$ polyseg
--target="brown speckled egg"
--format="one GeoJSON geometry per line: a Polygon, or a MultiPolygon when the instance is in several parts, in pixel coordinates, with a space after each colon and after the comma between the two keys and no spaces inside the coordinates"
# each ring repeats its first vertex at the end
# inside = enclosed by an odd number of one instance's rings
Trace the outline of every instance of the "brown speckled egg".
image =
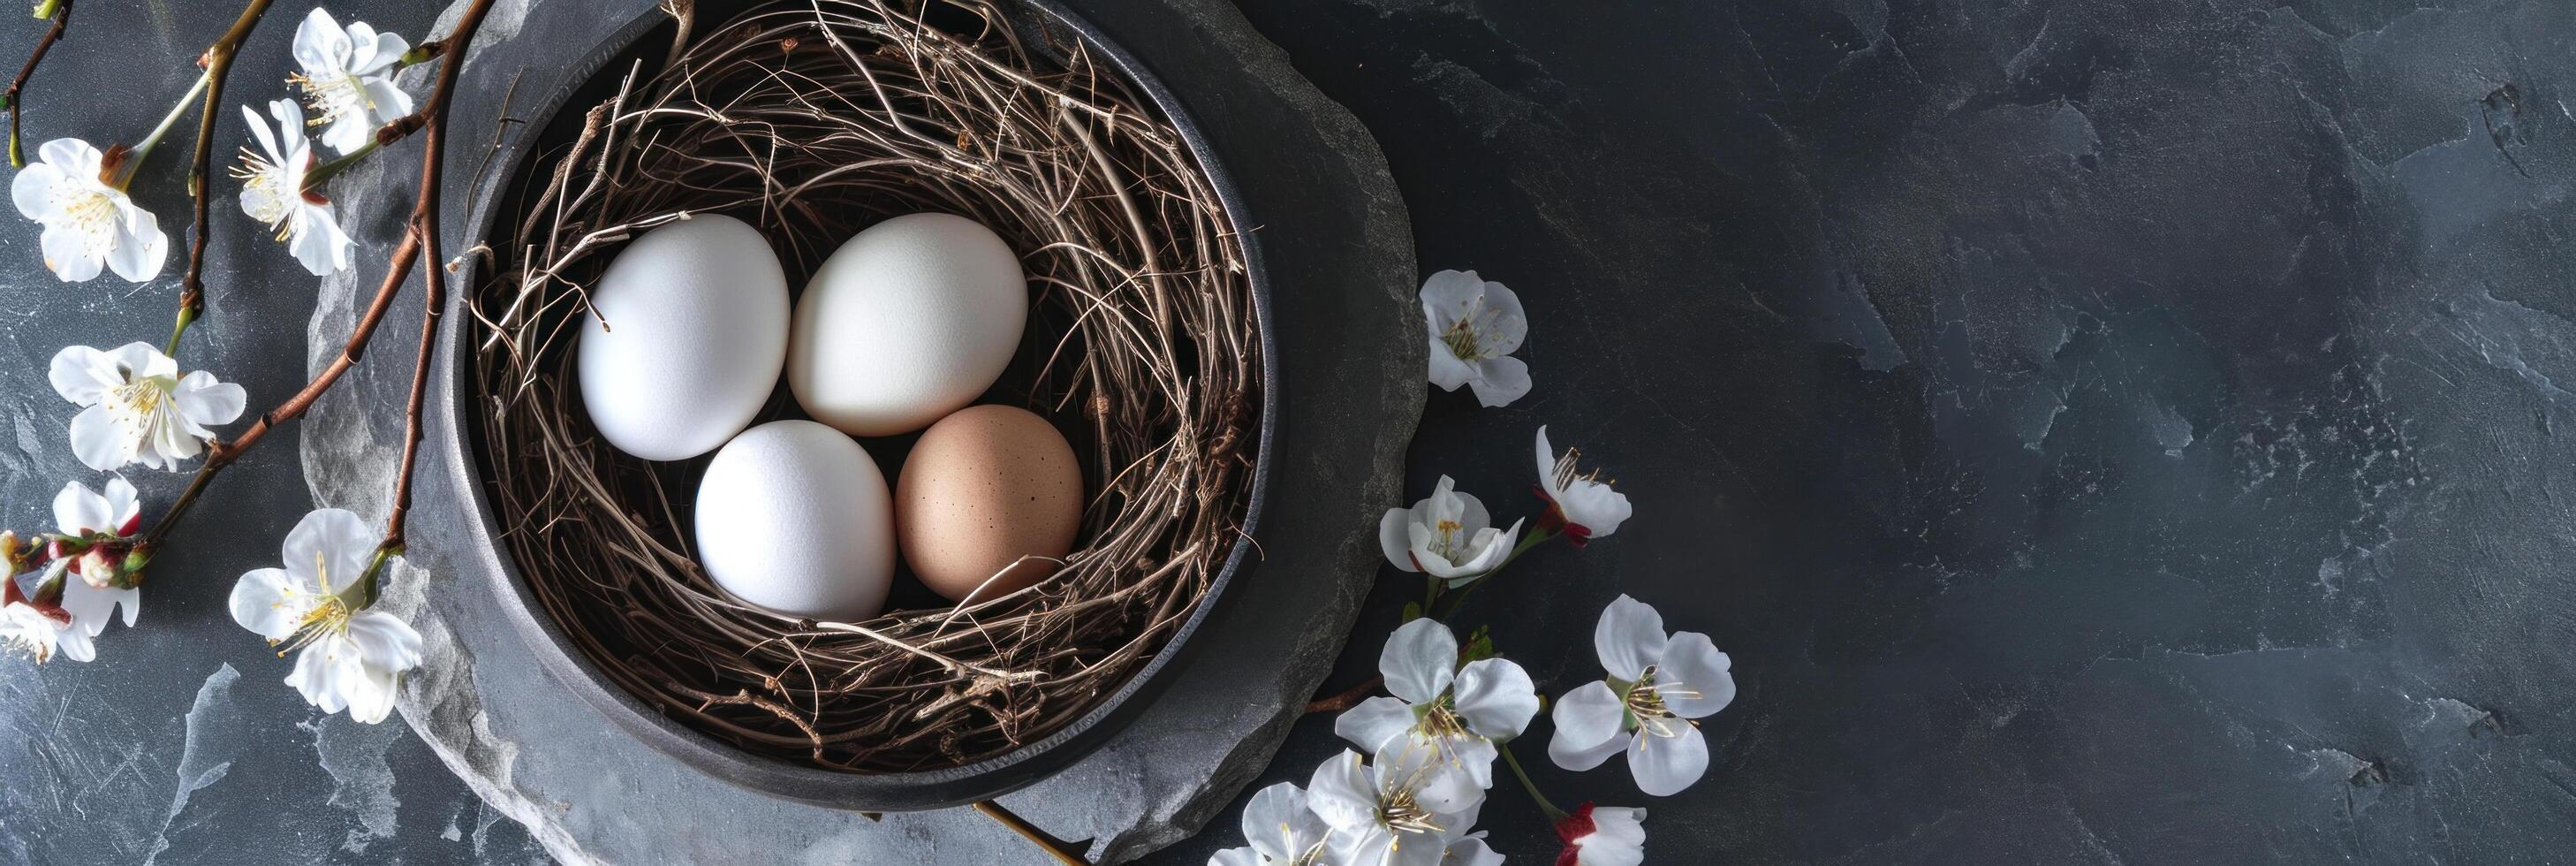
{"type": "Polygon", "coordinates": [[[930,589],[954,601],[987,600],[1024,588],[1053,573],[1054,564],[1034,561],[1012,568],[1023,556],[1061,558],[1070,551],[1079,531],[1084,498],[1076,456],[1060,432],[1038,415],[1010,406],[974,405],[950,414],[930,426],[917,441],[899,473],[893,506],[898,545],[911,569],[930,589]]]}

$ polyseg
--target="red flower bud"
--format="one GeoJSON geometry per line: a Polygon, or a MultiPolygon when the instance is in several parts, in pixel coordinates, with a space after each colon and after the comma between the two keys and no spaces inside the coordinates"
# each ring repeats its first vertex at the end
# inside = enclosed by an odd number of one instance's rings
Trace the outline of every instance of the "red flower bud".
{"type": "Polygon", "coordinates": [[[1595,833],[1596,826],[1592,816],[1595,808],[1594,803],[1587,801],[1555,823],[1555,829],[1565,846],[1555,860],[1556,866],[1577,866],[1579,861],[1577,840],[1595,833]]]}

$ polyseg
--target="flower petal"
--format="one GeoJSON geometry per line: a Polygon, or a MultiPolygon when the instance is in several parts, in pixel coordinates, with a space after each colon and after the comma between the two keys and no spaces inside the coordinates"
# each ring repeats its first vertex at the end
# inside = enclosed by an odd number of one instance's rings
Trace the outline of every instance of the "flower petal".
{"type": "Polygon", "coordinates": [[[121,535],[131,535],[133,530],[130,526],[139,516],[139,496],[134,486],[121,475],[112,475],[103,489],[104,499],[114,527],[111,531],[121,535]]]}
{"type": "Polygon", "coordinates": [[[1641,792],[1652,796],[1671,796],[1694,784],[1706,771],[1709,761],[1705,739],[1696,726],[1685,722],[1666,720],[1676,732],[1673,736],[1658,736],[1642,730],[1637,733],[1628,751],[1630,769],[1641,792]]]}
{"type": "Polygon", "coordinates": [[[363,676],[363,667],[357,662],[355,653],[346,646],[346,638],[336,634],[328,634],[316,639],[298,652],[294,667],[284,682],[295,689],[311,704],[328,713],[335,713],[349,707],[345,691],[351,680],[363,676]]]}
{"type": "Polygon", "coordinates": [[[1654,608],[1623,593],[1604,609],[1597,623],[1594,639],[1598,656],[1605,669],[1615,678],[1629,682],[1639,681],[1645,668],[1657,664],[1668,641],[1660,615],[1654,608]]]}
{"type": "Polygon", "coordinates": [[[289,242],[290,252],[313,276],[324,276],[348,268],[354,261],[354,241],[338,226],[329,209],[307,205],[298,205],[305,217],[301,229],[292,233],[289,242]]]}
{"type": "Polygon", "coordinates": [[[1466,837],[1450,845],[1441,862],[1442,866],[1503,866],[1506,858],[1492,850],[1484,840],[1481,834],[1466,837]]]}
{"type": "Polygon", "coordinates": [[[1515,292],[1500,282],[1483,281],[1481,286],[1485,313],[1491,326],[1480,330],[1482,347],[1488,356],[1507,355],[1517,350],[1524,342],[1528,328],[1527,318],[1520,300],[1515,292]]]}
{"type": "Polygon", "coordinates": [[[115,609],[123,606],[126,625],[132,627],[139,607],[139,588],[105,589],[94,587],[81,580],[70,580],[65,583],[60,603],[64,611],[72,617],[73,628],[88,636],[96,636],[104,631],[115,609]]]}
{"type": "Polygon", "coordinates": [[[49,365],[49,381],[63,398],[77,405],[87,406],[100,402],[112,388],[124,384],[125,376],[118,368],[112,356],[92,347],[75,345],[65,347],[53,356],[49,365]]]}
{"type": "Polygon", "coordinates": [[[1373,752],[1394,738],[1404,736],[1415,726],[1416,718],[1410,705],[1398,698],[1379,696],[1364,701],[1339,715],[1334,721],[1334,732],[1356,746],[1373,752]]]}
{"type": "Polygon", "coordinates": [[[1597,745],[1588,747],[1573,747],[1561,736],[1550,741],[1548,752],[1552,761],[1561,768],[1574,771],[1587,771],[1598,767],[1610,757],[1628,748],[1633,735],[1624,731],[1616,733],[1611,739],[1597,745]]]}
{"type": "Polygon", "coordinates": [[[1220,850],[1214,853],[1208,862],[1208,866],[1264,866],[1269,861],[1250,847],[1238,847],[1220,850]]]}
{"type": "Polygon", "coordinates": [[[104,405],[92,405],[78,413],[69,425],[69,441],[75,455],[84,465],[96,470],[114,470],[128,463],[134,454],[133,443],[122,428],[114,420],[112,413],[104,405]]]}
{"type": "Polygon", "coordinates": [[[67,482],[52,500],[52,510],[58,530],[66,534],[79,535],[93,530],[113,532],[116,522],[108,502],[103,496],[75,482],[67,482]]]}
{"type": "MultiPolygon", "coordinates": [[[[261,154],[272,164],[284,166],[286,158],[269,123],[263,120],[255,110],[246,104],[239,108],[261,150],[261,154]]],[[[300,111],[292,100],[281,99],[271,102],[271,113],[277,113],[282,105],[285,111],[297,113],[300,124],[300,111]]],[[[280,116],[280,126],[284,126],[284,118],[280,116]]]]}
{"type": "Polygon", "coordinates": [[[246,390],[238,384],[219,382],[212,373],[200,370],[191,372],[179,380],[173,394],[173,399],[183,417],[191,423],[203,426],[222,425],[236,420],[246,408],[246,390]]]}
{"type": "Polygon", "coordinates": [[[1379,666],[1389,692],[1408,703],[1421,704],[1435,701],[1453,682],[1458,653],[1457,641],[1450,629],[1439,621],[1425,617],[1404,624],[1393,633],[1382,650],[1379,666]]]}
{"type": "Polygon", "coordinates": [[[75,627],[61,629],[56,632],[55,637],[59,654],[74,661],[89,662],[95,658],[94,638],[82,629],[75,627]]]}
{"type": "Polygon", "coordinates": [[[1501,356],[1485,358],[1476,363],[1476,374],[1467,382],[1481,405],[1488,408],[1505,406],[1526,395],[1533,387],[1526,363],[1515,357],[1501,356]]]}
{"type": "Polygon", "coordinates": [[[1520,735],[1538,710],[1539,704],[1531,678],[1521,666],[1509,660],[1489,658],[1469,663],[1459,671],[1455,686],[1454,709],[1476,735],[1488,738],[1507,741],[1520,735]]]}
{"type": "Polygon", "coordinates": [[[1407,572],[1416,572],[1420,570],[1414,561],[1409,549],[1410,518],[1411,512],[1407,509],[1390,509],[1381,517],[1380,536],[1382,551],[1390,563],[1400,570],[1407,572]]]}
{"type": "Polygon", "coordinates": [[[1617,492],[1612,486],[1595,481],[1575,480],[1559,493],[1558,500],[1569,521],[1584,526],[1594,539],[1606,537],[1614,533],[1632,514],[1632,507],[1625,495],[1617,492]]]}
{"type": "Polygon", "coordinates": [[[1487,284],[1473,271],[1442,270],[1427,277],[1419,290],[1418,296],[1435,334],[1460,320],[1463,314],[1485,296],[1487,284]]]}
{"type": "Polygon", "coordinates": [[[1573,840],[1579,846],[1581,855],[1578,862],[1584,866],[1640,866],[1644,861],[1643,846],[1647,837],[1642,826],[1647,810],[1640,808],[1618,807],[1596,807],[1591,813],[1594,829],[1590,835],[1573,840]]]}
{"type": "Polygon", "coordinates": [[[102,271],[103,259],[91,253],[87,240],[79,230],[65,225],[46,225],[40,237],[40,246],[46,267],[64,282],[83,282],[96,277],[102,271]]]}
{"type": "MultiPolygon", "coordinates": [[[[1421,738],[1403,737],[1385,744],[1376,751],[1372,763],[1380,790],[1409,790],[1424,808],[1440,813],[1453,813],[1473,808],[1481,804],[1485,792],[1473,778],[1474,768],[1462,766],[1457,753],[1442,743],[1434,743],[1421,738]]],[[[1492,756],[1488,755],[1485,760],[1488,777],[1492,756]]]]}
{"type": "Polygon", "coordinates": [[[99,149],[80,139],[74,138],[58,138],[44,143],[38,147],[39,160],[61,171],[64,175],[76,181],[85,178],[95,178],[102,166],[103,154],[99,149]]]}
{"type": "Polygon", "coordinates": [[[410,95],[398,87],[390,77],[368,77],[362,83],[371,103],[370,112],[376,121],[385,122],[411,113],[413,105],[410,95]]]}
{"type": "Polygon", "coordinates": [[[261,568],[242,574],[231,592],[228,603],[229,611],[237,624],[272,641],[283,641],[295,632],[310,609],[314,597],[295,584],[293,576],[281,568],[261,568]]]}
{"type": "Polygon", "coordinates": [[[1550,747],[1551,756],[1556,757],[1560,766],[1572,770],[1586,770],[1597,765],[1607,752],[1580,766],[1568,764],[1564,755],[1591,754],[1604,744],[1619,737],[1625,720],[1625,709],[1620,698],[1605,682],[1594,680],[1561,697],[1550,712],[1555,731],[1550,747]]]}
{"type": "Polygon", "coordinates": [[[1555,468],[1557,461],[1557,453],[1553,450],[1549,440],[1546,426],[1542,425],[1537,431],[1535,444],[1538,485],[1552,499],[1557,495],[1558,490],[1555,479],[1555,468]]]}
{"type": "Polygon", "coordinates": [[[1374,824],[1378,803],[1375,781],[1358,753],[1345,750],[1318,766],[1307,784],[1308,807],[1324,822],[1337,830],[1336,836],[1348,834],[1374,824]]]}
{"type": "Polygon", "coordinates": [[[107,355],[118,370],[118,382],[129,381],[136,378],[162,376],[174,376],[178,373],[176,362],[153,345],[142,341],[133,341],[107,351],[107,355]]]}
{"type": "Polygon", "coordinates": [[[22,215],[29,220],[45,221],[59,216],[53,194],[54,187],[66,179],[61,170],[47,163],[34,163],[20,170],[12,180],[12,198],[22,215]]]}
{"type": "Polygon", "coordinates": [[[417,668],[423,659],[422,639],[418,632],[402,619],[387,612],[370,609],[353,614],[346,627],[350,640],[364,663],[370,668],[392,673],[399,673],[417,668]]]}
{"type": "Polygon", "coordinates": [[[353,46],[347,34],[324,8],[315,7],[300,24],[294,34],[291,54],[308,75],[342,71],[353,46]]]}
{"type": "Polygon", "coordinates": [[[299,587],[317,587],[321,592],[335,593],[347,587],[361,575],[373,556],[379,539],[361,518],[345,509],[325,508],[308,513],[288,534],[282,548],[285,570],[296,579],[299,587]]]}
{"type": "Polygon", "coordinates": [[[1453,392],[1463,385],[1469,384],[1477,374],[1477,368],[1457,357],[1453,350],[1435,334],[1431,339],[1428,354],[1429,363],[1427,381],[1445,392],[1453,392]]]}
{"type": "Polygon", "coordinates": [[[149,212],[129,204],[122,204],[114,238],[110,245],[106,258],[108,266],[121,277],[136,283],[148,282],[157,277],[167,257],[167,236],[158,226],[157,219],[149,212]]]}
{"type": "Polygon", "coordinates": [[[1241,829],[1252,850],[1274,861],[1291,862],[1322,841],[1328,829],[1320,818],[1309,808],[1306,793],[1293,783],[1282,782],[1263,788],[1250,799],[1242,816],[1241,829]]]}
{"type": "Polygon", "coordinates": [[[1727,654],[1716,649],[1708,636],[1693,632],[1680,632],[1673,635],[1658,666],[1657,685],[1674,684],[1680,688],[1666,690],[1662,696],[1667,707],[1680,717],[1694,719],[1712,715],[1730,704],[1738,691],[1731,675],[1731,661],[1727,654]]]}

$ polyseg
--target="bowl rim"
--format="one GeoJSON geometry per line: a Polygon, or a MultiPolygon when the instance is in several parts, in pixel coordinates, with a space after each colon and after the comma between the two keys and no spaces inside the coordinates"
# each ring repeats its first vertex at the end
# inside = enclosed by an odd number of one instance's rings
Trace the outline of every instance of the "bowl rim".
{"type": "MultiPolygon", "coordinates": [[[[457,457],[451,462],[466,540],[491,577],[486,583],[514,633],[527,643],[549,678],[654,750],[728,784],[771,797],[830,808],[866,811],[920,811],[964,805],[1014,792],[1062,771],[1104,745],[1152,704],[1200,647],[1196,632],[1232,598],[1226,590],[1246,568],[1268,495],[1281,392],[1270,278],[1239,189],[1180,100],[1148,67],[1093,24],[1053,0],[993,0],[1005,14],[1025,13],[1008,23],[1025,33],[1034,25],[1068,32],[1135,86],[1174,126],[1217,197],[1242,249],[1260,350],[1261,412],[1245,511],[1235,544],[1193,610],[1153,656],[1088,711],[1045,737],[990,758],[954,767],[902,773],[858,774],[796,764],[740,749],[671,718],[605,677],[589,656],[570,648],[562,625],[543,610],[502,539],[478,453],[479,426],[470,424],[475,333],[462,309],[472,288],[451,293],[444,311],[461,326],[448,328],[435,417],[438,443],[457,457]]],[[[505,190],[537,155],[534,146],[577,93],[596,81],[611,61],[636,49],[642,38],[672,23],[657,7],[610,32],[541,100],[518,114],[545,119],[528,124],[493,155],[496,169],[462,181],[473,207],[464,225],[477,242],[490,234],[501,215],[505,190]]],[[[732,13],[769,4],[752,0],[732,13]]]]}

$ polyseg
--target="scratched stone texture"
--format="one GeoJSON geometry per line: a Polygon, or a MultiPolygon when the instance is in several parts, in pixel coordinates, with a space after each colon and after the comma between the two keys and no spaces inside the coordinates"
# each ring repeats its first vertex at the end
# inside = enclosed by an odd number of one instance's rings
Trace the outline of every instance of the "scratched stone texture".
{"type": "MultiPolygon", "coordinates": [[[[1672,626],[1709,632],[1734,657],[1743,695],[1710,724],[1711,774],[1677,798],[1642,799],[1619,771],[1532,771],[1559,798],[1651,807],[1650,863],[2551,863],[2576,849],[2576,581],[2568,576],[2576,299],[2576,9],[2555,0],[2023,0],[1704,0],[1615,4],[1409,0],[1243,0],[1249,24],[1373,133],[1407,202],[1423,268],[1468,267],[1515,286],[1532,312],[1533,395],[1499,411],[1434,393],[1412,453],[1408,498],[1443,474],[1516,514],[1538,423],[1612,467],[1640,514],[1589,550],[1542,549],[1465,611],[1555,694],[1591,677],[1590,614],[1620,591],[1657,603],[1672,626]]],[[[110,632],[96,665],[0,666],[0,863],[183,862],[519,862],[545,856],[542,844],[469,793],[410,732],[319,720],[276,681],[285,668],[222,619],[231,576],[264,561],[307,500],[296,454],[278,448],[244,462],[208,504],[236,521],[197,524],[180,539],[202,558],[153,588],[144,630],[110,632]]],[[[0,232],[0,371],[11,386],[0,517],[26,525],[75,466],[59,433],[70,412],[32,372],[61,343],[157,339],[171,284],[60,286],[35,267],[32,228],[0,232]]],[[[29,99],[35,129],[104,140],[145,125],[188,71],[139,65],[98,43],[135,39],[134,57],[180,57],[229,10],[168,0],[96,9],[29,99]]],[[[306,332],[314,280],[217,248],[237,288],[197,357],[272,396],[302,377],[306,332]]],[[[1513,863],[1549,863],[1554,845],[1525,800],[1502,788],[1483,819],[1513,863]]],[[[1391,580],[1363,617],[1334,684],[1363,677],[1409,583],[1391,580]]],[[[1261,782],[1299,779],[1339,746],[1320,717],[1300,723],[1261,782]]],[[[1147,863],[1196,863],[1235,839],[1232,813],[1147,863]]],[[[245,83],[283,75],[283,27],[255,37],[245,83]]],[[[366,17],[417,33],[435,11],[373,2],[366,17]]],[[[22,23],[0,32],[0,59],[20,56],[36,31],[22,23]]],[[[175,478],[138,473],[148,498],[175,493],[175,478]]],[[[165,216],[182,205],[166,188],[143,198],[165,216]]]]}

